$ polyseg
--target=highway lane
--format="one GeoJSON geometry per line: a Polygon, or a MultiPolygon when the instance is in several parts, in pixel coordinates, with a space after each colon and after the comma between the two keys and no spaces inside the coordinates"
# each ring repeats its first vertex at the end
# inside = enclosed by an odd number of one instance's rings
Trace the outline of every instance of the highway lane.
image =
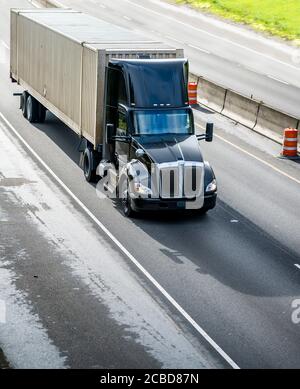
{"type": "Polygon", "coordinates": [[[227,24],[212,18],[206,17],[185,8],[177,8],[163,1],[151,0],[116,0],[112,2],[108,0],[62,0],[61,4],[90,13],[95,16],[151,36],[156,40],[164,41],[174,46],[183,47],[190,60],[192,72],[205,77],[228,88],[239,92],[246,96],[250,96],[271,106],[296,117],[300,117],[300,65],[295,48],[276,41],[267,39],[251,31],[227,24]]]}
{"type": "MultiPolygon", "coordinates": [[[[275,159],[274,155],[279,152],[278,147],[255,134],[242,133],[241,138],[235,137],[230,125],[216,115],[200,112],[197,120],[200,124],[204,118],[218,122],[217,137],[212,145],[203,144],[204,153],[214,166],[218,177],[220,189],[220,200],[217,208],[206,217],[159,216],[161,215],[141,216],[133,220],[128,220],[123,217],[117,204],[109,200],[100,201],[96,195],[94,186],[86,184],[78,164],[77,139],[67,128],[51,116],[45,125],[33,126],[26,122],[18,110],[18,101],[10,95],[17,88],[9,83],[6,66],[2,66],[0,72],[1,91],[0,110],[33,148],[82,202],[99,219],[160,283],[232,358],[242,367],[299,367],[299,327],[291,322],[291,302],[299,296],[299,269],[293,265],[300,263],[299,250],[299,183],[271,168],[268,164],[299,181],[299,166],[292,163],[275,159]],[[238,149],[227,142],[232,142],[238,149]]],[[[8,42],[7,26],[3,31],[3,39],[8,42]]]]}
{"type": "Polygon", "coordinates": [[[0,165],[0,228],[1,234],[0,257],[0,297],[6,308],[6,321],[1,315],[0,330],[0,343],[13,368],[19,368],[175,368],[204,368],[227,367],[210,349],[188,331],[188,326],[168,313],[170,308],[147,283],[126,265],[122,253],[84,213],[79,211],[70,196],[65,196],[52,179],[47,169],[40,169],[19,146],[4,124],[0,123],[1,160],[0,165]]]}
{"type": "MultiPolygon", "coordinates": [[[[39,158],[32,159],[33,150],[19,139],[11,126],[0,113],[0,142],[1,146],[0,173],[0,309],[5,302],[5,316],[0,310],[0,344],[13,368],[212,368],[229,366],[194,328],[189,319],[173,301],[169,302],[162,290],[139,271],[126,262],[126,253],[115,239],[110,239],[98,221],[91,217],[79,200],[65,191],[62,183],[39,158]]],[[[0,81],[2,101],[7,91],[7,76],[0,81]]],[[[0,35],[7,37],[8,27],[7,18],[0,35]]],[[[8,62],[0,66],[5,75],[8,71],[8,62]]],[[[7,15],[7,3],[0,11],[7,15]]]]}

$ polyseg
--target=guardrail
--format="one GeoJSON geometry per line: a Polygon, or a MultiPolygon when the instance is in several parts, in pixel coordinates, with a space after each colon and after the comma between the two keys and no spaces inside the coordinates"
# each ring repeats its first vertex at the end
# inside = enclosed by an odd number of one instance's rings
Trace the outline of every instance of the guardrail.
{"type": "Polygon", "coordinates": [[[278,143],[282,144],[284,128],[289,128],[300,129],[300,122],[299,118],[291,116],[286,113],[273,108],[260,101],[254,99],[224,87],[195,74],[190,74],[190,80],[198,83],[198,100],[200,104],[209,108],[214,111],[219,113],[245,126],[270,138],[278,143]]]}

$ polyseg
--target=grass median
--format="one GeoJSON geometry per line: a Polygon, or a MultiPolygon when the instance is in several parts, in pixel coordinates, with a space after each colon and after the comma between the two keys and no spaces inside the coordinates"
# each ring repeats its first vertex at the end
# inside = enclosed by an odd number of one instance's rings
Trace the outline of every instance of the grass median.
{"type": "Polygon", "coordinates": [[[300,40],[300,0],[214,0],[177,0],[177,3],[190,5],[200,10],[216,14],[239,23],[244,23],[252,27],[257,30],[267,32],[289,40],[300,40]]]}

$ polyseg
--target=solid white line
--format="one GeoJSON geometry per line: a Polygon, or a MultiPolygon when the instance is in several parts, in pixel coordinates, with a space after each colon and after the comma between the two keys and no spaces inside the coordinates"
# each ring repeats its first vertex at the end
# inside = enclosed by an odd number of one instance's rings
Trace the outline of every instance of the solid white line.
{"type": "Polygon", "coordinates": [[[2,45],[5,49],[10,50],[10,47],[6,44],[7,43],[2,40],[0,40],[0,41],[2,45]]]}
{"type": "Polygon", "coordinates": [[[66,6],[62,4],[59,0],[54,0],[56,4],[56,6],[59,8],[63,8],[61,9],[66,8],[66,6]]]}
{"type": "MultiPolygon", "coordinates": [[[[284,176],[290,179],[298,184],[300,184],[300,180],[299,180],[292,176],[288,174],[271,164],[267,162],[253,154],[231,142],[219,135],[215,134],[214,136],[219,139],[235,148],[236,149],[244,153],[260,162],[265,165],[284,176]]],[[[200,128],[201,128],[201,130],[205,129],[200,125],[196,123],[196,126],[200,128]]]]}
{"type": "Polygon", "coordinates": [[[188,46],[197,50],[203,52],[207,54],[210,54],[210,52],[197,46],[191,45],[193,44],[188,44],[188,46]]]}
{"type": "Polygon", "coordinates": [[[180,21],[177,19],[173,17],[163,14],[136,3],[130,0],[123,0],[132,5],[140,8],[157,15],[164,18],[164,19],[168,19],[173,21],[186,27],[190,28],[194,30],[210,36],[224,42],[229,43],[236,46],[255,54],[266,58],[279,63],[282,65],[287,66],[293,69],[298,70],[300,69],[297,67],[277,59],[266,54],[264,54],[260,52],[238,43],[230,40],[221,36],[210,33],[205,30],[201,29],[180,21]]]}
{"type": "Polygon", "coordinates": [[[239,369],[239,367],[215,341],[208,335],[204,329],[198,325],[195,321],[177,302],[156,280],[138,261],[122,244],[96,217],[78,198],[40,157],[17,131],[12,124],[8,121],[4,115],[0,111],[0,117],[4,122],[20,141],[44,168],[63,189],[93,221],[114,243],[124,254],[144,275],[160,292],[173,306],[190,324],[223,358],[232,368],[239,369]]]}
{"type": "Polygon", "coordinates": [[[295,265],[300,271],[300,265],[299,264],[295,264],[295,265]]]}
{"type": "Polygon", "coordinates": [[[172,40],[178,43],[185,45],[185,43],[184,42],[170,36],[167,35],[163,36],[167,39],[172,40]]]}
{"type": "Polygon", "coordinates": [[[289,85],[289,83],[280,79],[277,78],[271,75],[267,75],[267,77],[274,80],[284,84],[289,85]]]}

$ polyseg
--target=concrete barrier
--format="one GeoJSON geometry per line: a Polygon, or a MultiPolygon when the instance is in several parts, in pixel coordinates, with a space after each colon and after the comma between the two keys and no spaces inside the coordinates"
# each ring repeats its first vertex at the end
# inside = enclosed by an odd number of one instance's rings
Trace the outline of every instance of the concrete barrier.
{"type": "Polygon", "coordinates": [[[217,112],[221,113],[224,107],[225,100],[226,94],[226,89],[213,83],[202,78],[199,78],[198,85],[198,99],[201,104],[210,108],[217,112]]]}
{"type": "Polygon", "coordinates": [[[265,107],[262,103],[259,108],[256,126],[255,125],[255,130],[261,132],[266,131],[270,131],[274,132],[283,138],[283,132],[285,128],[294,128],[296,129],[299,124],[299,120],[266,106],[265,107]]]}
{"type": "Polygon", "coordinates": [[[199,77],[191,73],[189,75],[189,82],[194,82],[198,84],[199,77]]]}
{"type": "Polygon", "coordinates": [[[253,129],[256,123],[259,105],[259,103],[255,101],[234,92],[228,90],[226,96],[224,108],[222,112],[223,115],[228,117],[233,120],[244,125],[249,128],[253,129]]]}

